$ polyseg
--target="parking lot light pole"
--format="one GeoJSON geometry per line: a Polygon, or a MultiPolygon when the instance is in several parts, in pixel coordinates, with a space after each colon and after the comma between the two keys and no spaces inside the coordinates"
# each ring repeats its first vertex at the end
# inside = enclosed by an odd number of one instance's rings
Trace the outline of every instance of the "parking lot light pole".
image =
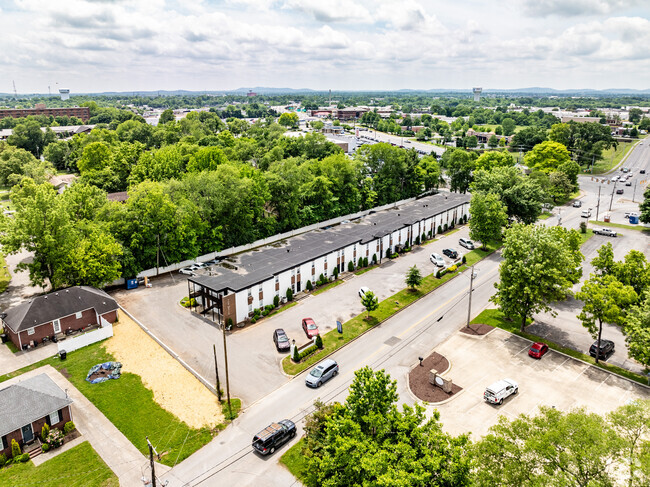
{"type": "Polygon", "coordinates": [[[471,269],[470,279],[469,298],[468,308],[467,323],[467,328],[469,328],[471,316],[471,307],[472,297],[473,285],[473,281],[475,277],[474,266],[472,266],[471,269]]]}
{"type": "Polygon", "coordinates": [[[609,211],[611,212],[612,205],[613,201],[614,193],[615,195],[616,185],[618,181],[615,181],[610,200],[609,211]]]}

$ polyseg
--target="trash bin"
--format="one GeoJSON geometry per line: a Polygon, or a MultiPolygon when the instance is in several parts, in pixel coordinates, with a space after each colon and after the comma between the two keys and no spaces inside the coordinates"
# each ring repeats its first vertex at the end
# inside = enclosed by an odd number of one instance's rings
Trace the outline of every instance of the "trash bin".
{"type": "Polygon", "coordinates": [[[1,335],[0,333],[0,339],[2,343],[7,343],[8,341],[8,335],[6,333],[2,333],[1,335]]]}
{"type": "Polygon", "coordinates": [[[59,352],[60,360],[65,360],[67,358],[67,354],[66,350],[62,350],[60,351],[59,352]]]}
{"type": "Polygon", "coordinates": [[[128,279],[126,282],[126,289],[134,289],[138,287],[138,279],[134,279],[128,279]]]}

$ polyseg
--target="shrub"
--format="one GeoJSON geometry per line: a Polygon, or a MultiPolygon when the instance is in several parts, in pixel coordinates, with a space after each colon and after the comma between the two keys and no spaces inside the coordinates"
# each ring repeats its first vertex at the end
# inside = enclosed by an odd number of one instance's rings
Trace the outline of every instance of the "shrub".
{"type": "Polygon", "coordinates": [[[439,224],[437,231],[438,234],[443,233],[443,230],[441,226],[439,224]]]}
{"type": "Polygon", "coordinates": [[[15,459],[20,456],[22,452],[20,446],[16,440],[12,438],[11,445],[11,449],[12,457],[15,459]]]}
{"type": "Polygon", "coordinates": [[[409,246],[408,246],[404,248],[403,251],[404,252],[409,252],[411,251],[411,247],[409,246]]]}
{"type": "Polygon", "coordinates": [[[321,273],[316,284],[321,285],[327,282],[327,278],[321,273]]]}
{"type": "Polygon", "coordinates": [[[65,435],[66,435],[75,430],[76,428],[76,426],[73,421],[69,421],[65,423],[63,431],[65,435]]]}
{"type": "Polygon", "coordinates": [[[309,291],[311,291],[313,290],[313,286],[311,280],[308,280],[306,285],[306,289],[309,291]]]}
{"type": "Polygon", "coordinates": [[[316,339],[315,344],[317,348],[322,349],[323,347],[323,342],[322,338],[319,333],[319,335],[316,336],[316,339]]]}
{"type": "Polygon", "coordinates": [[[46,441],[50,446],[52,448],[57,448],[63,444],[64,440],[63,432],[55,428],[50,431],[46,441]]]}
{"type": "Polygon", "coordinates": [[[333,273],[333,274],[335,281],[338,277],[339,273],[338,267],[335,267],[333,273]]]}
{"type": "Polygon", "coordinates": [[[292,359],[294,362],[299,362],[300,360],[300,355],[297,347],[294,346],[293,352],[292,359]]]}
{"type": "Polygon", "coordinates": [[[416,236],[415,241],[414,240],[415,245],[419,245],[420,243],[420,236],[418,236],[420,235],[416,236]]]}
{"type": "Polygon", "coordinates": [[[254,317],[250,319],[251,323],[251,324],[255,324],[257,321],[258,320],[254,317]]]}
{"type": "Polygon", "coordinates": [[[42,452],[46,452],[49,451],[50,447],[49,444],[45,443],[43,443],[41,447],[42,448],[42,452]]]}
{"type": "Polygon", "coordinates": [[[253,312],[253,317],[258,319],[261,313],[260,309],[256,308],[253,312]]]}
{"type": "Polygon", "coordinates": [[[6,464],[7,460],[6,455],[1,453],[0,454],[0,467],[4,466],[6,464]]]}
{"type": "Polygon", "coordinates": [[[467,215],[463,215],[463,223],[467,223],[468,218],[467,215]]]}
{"type": "Polygon", "coordinates": [[[292,301],[293,299],[293,292],[291,288],[287,288],[286,293],[286,297],[288,301],[292,301]]]}
{"type": "Polygon", "coordinates": [[[45,423],[42,428],[41,435],[41,439],[44,443],[50,431],[50,429],[49,424],[45,423]]]}
{"type": "Polygon", "coordinates": [[[226,321],[226,330],[228,330],[232,329],[233,323],[233,322],[232,318],[228,317],[226,321]]]}
{"type": "Polygon", "coordinates": [[[376,254],[373,254],[372,259],[372,263],[375,264],[377,263],[377,258],[376,254]]]}
{"type": "Polygon", "coordinates": [[[267,317],[270,312],[270,311],[266,309],[264,309],[261,314],[265,317],[266,315],[267,317]]]}
{"type": "Polygon", "coordinates": [[[444,269],[439,269],[436,274],[436,278],[440,279],[446,272],[446,270],[444,269]]]}
{"type": "Polygon", "coordinates": [[[455,220],[451,220],[453,221],[451,222],[449,228],[452,229],[455,227],[455,220]]]}
{"type": "Polygon", "coordinates": [[[391,257],[389,258],[394,259],[399,257],[398,253],[393,253],[393,254],[389,256],[391,257]]]}
{"type": "Polygon", "coordinates": [[[433,235],[433,230],[429,230],[428,233],[428,237],[431,238],[434,234],[433,235]]]}
{"type": "Polygon", "coordinates": [[[457,270],[457,266],[455,264],[451,266],[446,270],[450,272],[455,272],[457,270]]]}
{"type": "Polygon", "coordinates": [[[348,272],[353,272],[355,268],[354,265],[354,264],[351,260],[348,264],[348,272]]]}
{"type": "Polygon", "coordinates": [[[449,228],[447,223],[445,223],[443,229],[443,230],[445,233],[448,229],[449,228]]]}
{"type": "Polygon", "coordinates": [[[272,305],[266,305],[265,307],[265,311],[266,310],[270,312],[274,309],[274,306],[272,305]]]}
{"type": "Polygon", "coordinates": [[[427,236],[426,233],[422,233],[421,238],[420,242],[421,241],[423,243],[427,240],[427,236]]]}
{"type": "Polygon", "coordinates": [[[299,361],[312,354],[318,350],[318,348],[316,345],[312,345],[304,350],[298,354],[298,361],[299,361]]]}
{"type": "Polygon", "coordinates": [[[580,224],[580,232],[584,234],[587,232],[587,223],[583,221],[580,224]]]}
{"type": "Polygon", "coordinates": [[[19,457],[19,461],[23,463],[25,463],[30,460],[30,456],[29,453],[24,453],[19,457]]]}
{"type": "Polygon", "coordinates": [[[369,263],[368,259],[369,258],[365,257],[363,259],[363,265],[364,267],[368,267],[369,263]]]}
{"type": "Polygon", "coordinates": [[[462,263],[465,264],[467,260],[465,255],[463,255],[462,258],[462,263]]]}
{"type": "Polygon", "coordinates": [[[196,306],[196,302],[195,298],[191,298],[191,299],[186,296],[180,302],[181,305],[186,308],[192,306],[192,307],[196,306]]]}
{"type": "Polygon", "coordinates": [[[387,249],[386,250],[386,256],[388,259],[391,255],[391,249],[389,248],[387,249]]]}
{"type": "Polygon", "coordinates": [[[274,307],[278,307],[280,302],[280,298],[277,294],[273,299],[273,303],[274,307]]]}

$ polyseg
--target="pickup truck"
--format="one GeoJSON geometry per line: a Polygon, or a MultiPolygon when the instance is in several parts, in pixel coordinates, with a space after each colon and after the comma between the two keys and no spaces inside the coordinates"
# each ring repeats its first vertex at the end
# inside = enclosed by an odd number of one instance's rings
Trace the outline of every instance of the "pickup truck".
{"type": "Polygon", "coordinates": [[[599,229],[595,229],[593,234],[599,235],[615,237],[617,237],[617,233],[611,229],[609,228],[603,228],[599,229]]]}

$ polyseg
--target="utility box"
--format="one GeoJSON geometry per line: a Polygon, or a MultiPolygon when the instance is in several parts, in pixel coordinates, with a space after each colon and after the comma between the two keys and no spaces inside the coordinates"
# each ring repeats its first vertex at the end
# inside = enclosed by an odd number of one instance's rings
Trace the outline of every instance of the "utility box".
{"type": "Polygon", "coordinates": [[[604,222],[610,222],[610,214],[605,214],[604,217],[604,222]]]}
{"type": "Polygon", "coordinates": [[[629,223],[632,224],[639,224],[639,216],[634,215],[630,215],[629,218],[629,223]]]}
{"type": "Polygon", "coordinates": [[[133,289],[138,288],[138,279],[134,278],[135,279],[127,279],[126,282],[126,289],[133,289]]]}

